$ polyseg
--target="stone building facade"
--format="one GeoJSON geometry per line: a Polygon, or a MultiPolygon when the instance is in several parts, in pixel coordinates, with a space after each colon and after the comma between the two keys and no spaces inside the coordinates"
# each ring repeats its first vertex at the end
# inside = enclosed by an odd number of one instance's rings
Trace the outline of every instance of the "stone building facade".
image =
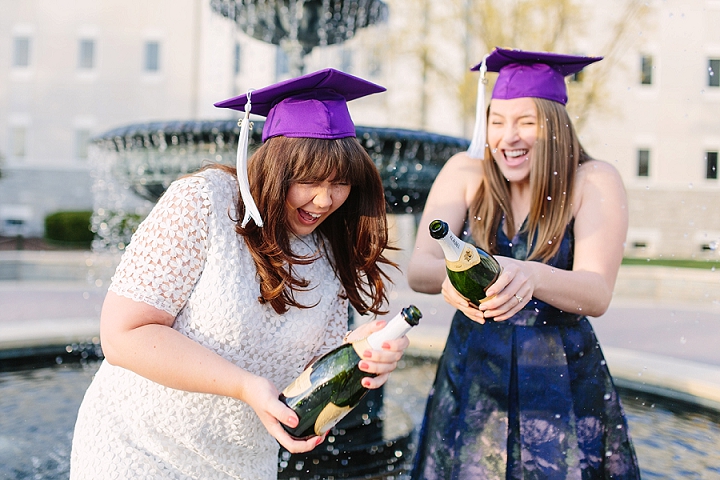
{"type": "MultiPolygon", "coordinates": [[[[0,191],[0,235],[43,235],[43,217],[57,210],[92,209],[92,165],[87,156],[87,139],[122,125],[150,121],[230,118],[232,113],[215,110],[213,102],[289,77],[286,56],[280,48],[254,39],[235,28],[234,23],[211,10],[209,0],[106,0],[0,0],[0,191]]],[[[643,257],[718,258],[720,231],[720,184],[717,175],[720,125],[720,0],[650,0],[642,27],[625,38],[621,54],[615,57],[599,108],[581,123],[582,143],[593,156],[616,164],[625,182],[630,200],[630,225],[626,255],[643,257]]],[[[314,49],[306,58],[306,72],[329,66],[345,70],[388,87],[387,93],[352,102],[350,109],[357,124],[417,129],[468,138],[473,123],[460,113],[461,106],[447,77],[427,74],[418,58],[408,53],[416,40],[447,46],[431,59],[445,73],[463,72],[478,60],[456,47],[463,37],[447,30],[423,30],[411,10],[419,4],[409,0],[386,0],[390,12],[386,24],[366,28],[345,44],[314,49]]],[[[580,1],[589,19],[586,34],[575,40],[573,53],[601,54],[613,40],[612,19],[630,0],[580,1]]],[[[442,13],[457,1],[428,2],[430,27],[442,25],[442,13]]]]}

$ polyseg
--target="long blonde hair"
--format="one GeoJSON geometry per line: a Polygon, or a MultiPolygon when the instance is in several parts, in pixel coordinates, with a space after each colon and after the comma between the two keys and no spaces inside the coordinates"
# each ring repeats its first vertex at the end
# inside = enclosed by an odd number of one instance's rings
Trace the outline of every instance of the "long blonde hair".
{"type": "MultiPolygon", "coordinates": [[[[573,215],[573,194],[577,169],[580,164],[590,160],[580,143],[566,109],[562,104],[545,99],[533,98],[537,110],[538,132],[535,144],[530,175],[531,203],[527,221],[524,228],[528,233],[528,260],[548,261],[556,254],[565,230],[573,215]]],[[[504,177],[486,147],[483,178],[470,207],[470,233],[480,247],[492,253],[498,253],[496,234],[504,216],[508,235],[511,239],[516,234],[511,206],[509,183],[504,177]]]]}

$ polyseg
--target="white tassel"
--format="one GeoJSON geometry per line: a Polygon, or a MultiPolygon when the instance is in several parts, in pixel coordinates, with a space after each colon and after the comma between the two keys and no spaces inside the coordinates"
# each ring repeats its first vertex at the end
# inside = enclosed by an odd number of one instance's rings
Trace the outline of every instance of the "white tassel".
{"type": "Polygon", "coordinates": [[[251,194],[249,184],[247,162],[247,153],[248,149],[250,121],[249,116],[251,108],[251,91],[247,92],[247,102],[245,106],[245,113],[240,122],[241,131],[238,139],[237,162],[236,167],[241,197],[245,206],[245,214],[241,226],[244,228],[247,224],[251,217],[258,227],[262,227],[263,223],[262,218],[251,194]]]}
{"type": "Polygon", "coordinates": [[[487,71],[486,61],[488,54],[483,59],[480,68],[480,77],[478,81],[478,87],[476,109],[476,118],[475,125],[471,142],[467,152],[471,158],[483,159],[486,145],[486,128],[485,95],[485,87],[487,80],[485,76],[487,71]]]}

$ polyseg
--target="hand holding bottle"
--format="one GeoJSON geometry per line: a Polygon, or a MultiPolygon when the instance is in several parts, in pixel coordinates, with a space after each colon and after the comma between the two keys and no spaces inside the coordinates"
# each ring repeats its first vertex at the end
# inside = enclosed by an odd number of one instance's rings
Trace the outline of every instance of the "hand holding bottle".
{"type": "Polygon", "coordinates": [[[442,284],[442,293],[446,302],[464,313],[468,318],[484,325],[486,320],[499,321],[507,320],[517,313],[532,299],[535,288],[533,277],[526,267],[529,262],[525,262],[502,256],[494,257],[502,267],[502,272],[497,279],[487,290],[488,299],[476,306],[470,302],[456,290],[448,277],[442,284]]]}
{"type": "MultiPolygon", "coordinates": [[[[376,389],[381,387],[387,380],[391,372],[395,370],[404,353],[405,349],[409,346],[409,339],[404,334],[402,337],[384,341],[381,349],[377,350],[369,349],[364,352],[359,369],[372,375],[362,378],[363,386],[370,389],[376,389]]],[[[346,339],[347,343],[351,343],[368,337],[373,333],[381,330],[389,323],[385,320],[375,320],[361,325],[349,334],[346,339]]]]}
{"type": "Polygon", "coordinates": [[[531,298],[534,290],[531,275],[525,271],[528,262],[521,261],[505,257],[494,257],[483,250],[459,239],[449,228],[446,222],[438,219],[429,223],[430,234],[441,246],[445,257],[447,277],[443,283],[441,290],[446,301],[460,310],[468,317],[482,324],[488,319],[499,321],[506,320],[523,308],[531,298]]]}
{"type": "Polygon", "coordinates": [[[301,440],[294,438],[286,432],[281,423],[293,426],[297,425],[298,421],[297,415],[283,403],[278,400],[279,393],[276,387],[264,377],[248,374],[249,378],[243,383],[243,393],[239,398],[251,406],[268,432],[286,449],[291,453],[303,453],[311,451],[323,441],[324,437],[312,437],[301,440]]]}
{"type": "Polygon", "coordinates": [[[408,343],[405,333],[419,322],[422,315],[418,309],[412,305],[404,309],[384,326],[379,322],[360,328],[349,337],[350,343],[343,344],[319,358],[314,362],[281,393],[279,399],[296,413],[299,421],[294,427],[285,421],[285,430],[295,438],[303,439],[324,434],[352,410],[360,401],[370,388],[377,388],[385,382],[388,373],[394,369],[408,343]]]}
{"type": "Polygon", "coordinates": [[[500,264],[492,255],[477,247],[458,238],[449,228],[448,224],[442,220],[436,219],[429,223],[429,229],[431,237],[437,240],[443,251],[445,258],[447,276],[453,287],[469,301],[476,306],[491,298],[486,291],[496,282],[502,270],[500,264]]]}

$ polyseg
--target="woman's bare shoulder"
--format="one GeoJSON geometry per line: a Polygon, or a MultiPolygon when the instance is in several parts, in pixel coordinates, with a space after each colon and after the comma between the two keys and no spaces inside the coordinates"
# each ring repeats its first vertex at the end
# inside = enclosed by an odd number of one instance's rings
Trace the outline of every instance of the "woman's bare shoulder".
{"type": "Polygon", "coordinates": [[[577,175],[580,182],[588,180],[620,181],[622,183],[619,172],[616,167],[607,161],[599,160],[591,160],[585,162],[579,166],[577,175]]]}
{"type": "Polygon", "coordinates": [[[445,165],[454,168],[463,169],[478,170],[478,169],[482,170],[482,166],[485,160],[470,157],[464,150],[455,154],[447,161],[445,165]]]}
{"type": "Polygon", "coordinates": [[[461,152],[452,156],[444,165],[439,173],[438,178],[442,178],[457,186],[463,185],[476,187],[483,175],[483,167],[484,161],[482,160],[469,157],[466,152],[461,152]]]}
{"type": "Polygon", "coordinates": [[[625,188],[619,172],[615,166],[608,162],[599,160],[592,160],[584,163],[578,168],[575,195],[575,213],[577,214],[583,205],[593,205],[599,203],[601,204],[607,201],[613,201],[624,205],[626,202],[626,197],[625,188]]]}

